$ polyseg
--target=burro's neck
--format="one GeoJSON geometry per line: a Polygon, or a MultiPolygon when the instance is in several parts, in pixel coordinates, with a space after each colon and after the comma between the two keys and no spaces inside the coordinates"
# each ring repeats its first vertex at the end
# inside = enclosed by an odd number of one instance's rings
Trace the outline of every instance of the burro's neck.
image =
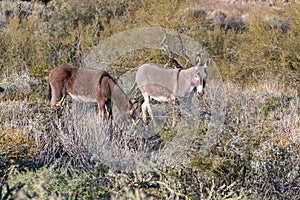
{"type": "Polygon", "coordinates": [[[130,101],[124,91],[115,83],[114,84],[111,80],[110,86],[111,90],[111,98],[113,102],[119,110],[120,112],[129,113],[129,111],[132,105],[131,105],[130,101]]]}
{"type": "Polygon", "coordinates": [[[178,71],[177,84],[175,87],[175,91],[174,92],[175,96],[182,97],[186,95],[192,91],[194,87],[191,81],[192,81],[192,79],[193,71],[196,69],[192,68],[187,68],[189,69],[186,69],[178,71]]]}

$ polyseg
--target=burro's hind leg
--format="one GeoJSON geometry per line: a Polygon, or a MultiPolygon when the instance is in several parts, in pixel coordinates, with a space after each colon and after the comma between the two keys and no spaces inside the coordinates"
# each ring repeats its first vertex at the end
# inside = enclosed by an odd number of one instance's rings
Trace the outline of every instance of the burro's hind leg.
{"type": "Polygon", "coordinates": [[[148,124],[147,121],[147,105],[146,104],[148,103],[144,102],[141,107],[142,107],[142,116],[143,122],[146,126],[148,124]]]}
{"type": "Polygon", "coordinates": [[[112,113],[112,101],[111,100],[107,100],[105,103],[105,110],[107,114],[109,120],[110,119],[111,120],[113,118],[112,113]]]}
{"type": "Polygon", "coordinates": [[[111,94],[111,89],[109,84],[110,78],[106,76],[104,76],[101,80],[101,82],[97,85],[96,92],[96,99],[98,103],[99,112],[100,120],[102,121],[106,121],[112,117],[112,109],[111,94]]]}

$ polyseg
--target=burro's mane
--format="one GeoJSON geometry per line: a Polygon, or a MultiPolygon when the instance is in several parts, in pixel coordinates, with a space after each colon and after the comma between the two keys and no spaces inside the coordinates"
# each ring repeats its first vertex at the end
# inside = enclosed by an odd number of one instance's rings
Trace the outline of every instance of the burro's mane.
{"type": "Polygon", "coordinates": [[[118,109],[119,111],[126,112],[130,106],[130,101],[125,93],[118,85],[114,79],[107,73],[106,73],[102,75],[105,76],[107,76],[109,78],[108,80],[111,93],[111,99],[118,109]]]}

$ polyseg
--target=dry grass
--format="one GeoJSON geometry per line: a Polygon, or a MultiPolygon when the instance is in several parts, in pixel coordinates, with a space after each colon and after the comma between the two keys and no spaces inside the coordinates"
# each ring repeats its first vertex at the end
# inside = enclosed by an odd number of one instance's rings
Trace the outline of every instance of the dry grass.
{"type": "MultiPolygon", "coordinates": [[[[160,7],[160,1],[155,1],[145,9],[140,9],[134,0],[129,3],[130,9],[127,14],[121,12],[124,5],[114,1],[101,8],[96,8],[98,1],[91,1],[87,8],[72,2],[65,13],[60,12],[60,6],[64,5],[64,1],[57,1],[49,6],[57,13],[48,21],[44,18],[41,22],[33,16],[20,25],[17,18],[12,18],[1,36],[1,52],[3,56],[0,60],[1,75],[0,124],[1,134],[0,145],[0,172],[1,178],[0,197],[3,183],[15,184],[7,194],[13,198],[13,192],[20,191],[19,182],[27,186],[22,189],[23,194],[32,194],[33,187],[41,189],[37,195],[41,198],[58,198],[57,194],[62,195],[76,195],[80,189],[82,194],[96,195],[95,188],[107,186],[106,191],[117,198],[128,197],[151,196],[168,199],[173,198],[207,199],[226,198],[255,198],[286,199],[291,196],[299,198],[299,163],[300,119],[298,73],[298,40],[297,29],[299,22],[291,17],[291,34],[282,33],[279,29],[269,30],[266,35],[265,15],[255,19],[253,9],[269,15],[281,14],[280,9],[288,8],[291,3],[283,4],[277,0],[271,7],[270,1],[264,3],[240,1],[194,1],[194,8],[208,10],[208,17],[215,9],[227,13],[226,22],[235,17],[239,20],[246,20],[252,17],[250,29],[242,34],[231,31],[223,31],[216,26],[211,29],[207,16],[185,16],[185,6],[175,16],[177,5],[186,5],[187,1],[177,1],[174,5],[164,1],[164,5],[170,6],[172,13],[166,13],[166,8],[160,7]],[[213,88],[208,81],[207,92],[203,99],[195,99],[196,105],[201,104],[191,113],[184,113],[193,121],[180,121],[175,129],[166,126],[158,130],[148,129],[142,126],[133,124],[127,125],[115,121],[112,127],[100,122],[94,105],[68,102],[65,108],[55,111],[50,108],[45,96],[45,82],[43,78],[55,64],[66,62],[80,64],[85,53],[102,39],[128,28],[147,24],[162,26],[182,31],[207,45],[225,80],[224,87],[227,95],[226,118],[221,130],[222,134],[215,138],[206,155],[199,155],[201,146],[205,141],[211,121],[213,88]],[[110,168],[109,174],[94,166],[104,164],[110,168]],[[257,77],[261,62],[264,73],[262,77],[257,77]],[[42,184],[33,182],[37,174],[42,184]],[[49,165],[55,167],[39,169],[35,168],[49,165]],[[29,170],[17,177],[18,171],[29,170]],[[60,184],[64,184],[64,189],[68,191],[61,191],[60,184]],[[90,8],[95,11],[91,17],[90,8]],[[276,44],[279,48],[271,49],[276,44]],[[78,172],[80,177],[74,178],[78,172]],[[86,187],[90,184],[94,189],[86,187]],[[137,169],[145,170],[138,173],[137,169]],[[114,17],[108,17],[112,12],[114,17]]],[[[133,54],[132,59],[124,57],[116,62],[120,67],[117,71],[127,71],[122,66],[135,66],[144,61],[164,62],[167,58],[149,51],[150,57],[146,52],[133,54]]],[[[299,14],[296,8],[291,6],[284,16],[290,13],[299,14]]],[[[216,102],[225,105],[226,99],[222,97],[216,102]]]]}
{"type": "MultiPolygon", "coordinates": [[[[94,170],[94,163],[105,163],[113,172],[121,170],[129,171],[143,169],[143,175],[136,173],[136,183],[129,177],[125,178],[128,184],[160,184],[161,191],[144,188],[138,191],[165,197],[188,196],[192,198],[205,198],[223,196],[233,197],[241,190],[246,194],[258,198],[264,196],[272,198],[279,198],[297,194],[297,185],[299,181],[297,177],[297,168],[290,167],[300,162],[298,156],[299,149],[299,97],[295,89],[283,87],[280,83],[266,83],[245,89],[227,81],[225,88],[228,99],[226,119],[223,134],[207,156],[200,156],[201,163],[193,153],[205,134],[205,121],[208,117],[200,114],[200,119],[204,121],[197,123],[199,129],[192,127],[185,132],[177,132],[177,136],[171,136],[169,140],[176,139],[181,142],[165,140],[165,146],[151,151],[151,141],[160,146],[161,142],[158,137],[149,142],[142,137],[144,129],[133,125],[127,126],[116,126],[110,127],[100,122],[96,108],[92,105],[80,103],[68,103],[65,108],[55,112],[49,110],[48,104],[40,105],[42,109],[35,111],[37,107],[33,107],[24,100],[1,102],[1,126],[22,130],[21,137],[33,136],[34,140],[34,153],[29,156],[34,159],[36,166],[54,163],[61,168],[71,168],[77,172],[88,172],[94,170]],[[183,151],[192,153],[183,159],[180,155],[183,151]],[[166,166],[174,167],[173,171],[163,171],[166,166]],[[193,144],[187,143],[192,139],[185,136],[193,137],[193,144]],[[178,158],[174,163],[174,159],[166,160],[171,157],[178,158]],[[287,180],[283,178],[286,174],[290,174],[287,180]],[[184,193],[184,188],[188,188],[188,193],[184,193]],[[262,185],[268,190],[259,189],[262,185]],[[156,176],[151,175],[154,170],[157,174],[156,176]],[[194,166],[190,170],[189,162],[194,166]],[[168,155],[162,157],[159,153],[168,155]],[[140,179],[147,176],[147,180],[140,179]],[[279,195],[279,188],[283,192],[279,195]],[[277,182],[272,182],[271,177],[277,182]]],[[[201,101],[207,108],[200,108],[201,112],[209,111],[209,94],[201,101]]],[[[120,197],[120,191],[111,193],[120,197]]],[[[73,176],[74,171],[68,173],[73,176]]],[[[128,196],[132,190],[128,190],[128,196]]]]}
{"type": "MultiPolygon", "coordinates": [[[[284,83],[274,82],[270,83],[263,83],[255,85],[245,89],[231,83],[226,83],[226,92],[234,101],[242,101],[240,103],[244,102],[242,107],[247,109],[243,110],[246,113],[255,113],[259,114],[254,120],[261,120],[261,127],[263,122],[266,128],[268,124],[275,129],[273,129],[272,134],[279,137],[286,137],[290,139],[295,142],[299,141],[300,137],[299,130],[300,123],[299,114],[300,104],[299,96],[298,92],[296,88],[287,87],[284,83]],[[256,111],[252,109],[257,109],[256,111]]],[[[236,105],[234,102],[232,106],[236,105]]],[[[253,122],[254,125],[258,123],[253,122]]]]}
{"type": "Polygon", "coordinates": [[[268,12],[276,10],[276,11],[281,9],[285,6],[289,4],[282,1],[268,1],[264,2],[260,1],[254,1],[232,0],[208,0],[204,1],[200,0],[195,0],[194,5],[196,10],[197,9],[204,9],[211,12],[214,11],[222,11],[229,16],[243,16],[241,15],[247,16],[251,15],[260,10],[262,10],[266,12],[268,12]]]}

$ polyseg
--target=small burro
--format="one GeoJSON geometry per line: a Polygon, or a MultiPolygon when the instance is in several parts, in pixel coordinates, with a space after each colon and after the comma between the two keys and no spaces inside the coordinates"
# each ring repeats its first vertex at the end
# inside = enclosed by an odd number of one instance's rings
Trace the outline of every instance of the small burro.
{"type": "Polygon", "coordinates": [[[193,67],[185,69],[180,68],[176,69],[170,69],[162,68],[155,64],[144,64],[139,67],[136,75],[135,84],[140,90],[144,98],[144,102],[142,105],[142,116],[144,124],[147,124],[147,113],[155,124],[153,119],[153,115],[150,104],[150,98],[154,99],[160,102],[166,102],[173,101],[175,102],[178,97],[184,97],[189,96],[190,100],[195,92],[198,94],[203,95],[207,76],[207,72],[206,70],[211,63],[211,58],[207,58],[203,65],[201,65],[201,60],[200,55],[196,56],[195,64],[193,67]]]}
{"type": "Polygon", "coordinates": [[[91,69],[67,65],[62,65],[51,70],[48,79],[48,99],[50,102],[52,107],[61,106],[67,94],[68,94],[74,99],[79,101],[88,102],[94,102],[98,103],[99,113],[101,120],[105,121],[112,118],[112,105],[115,104],[119,111],[123,113],[127,118],[132,119],[137,108],[138,101],[133,99],[129,100],[127,96],[121,88],[117,84],[110,74],[103,70],[95,69],[91,69]]]}

